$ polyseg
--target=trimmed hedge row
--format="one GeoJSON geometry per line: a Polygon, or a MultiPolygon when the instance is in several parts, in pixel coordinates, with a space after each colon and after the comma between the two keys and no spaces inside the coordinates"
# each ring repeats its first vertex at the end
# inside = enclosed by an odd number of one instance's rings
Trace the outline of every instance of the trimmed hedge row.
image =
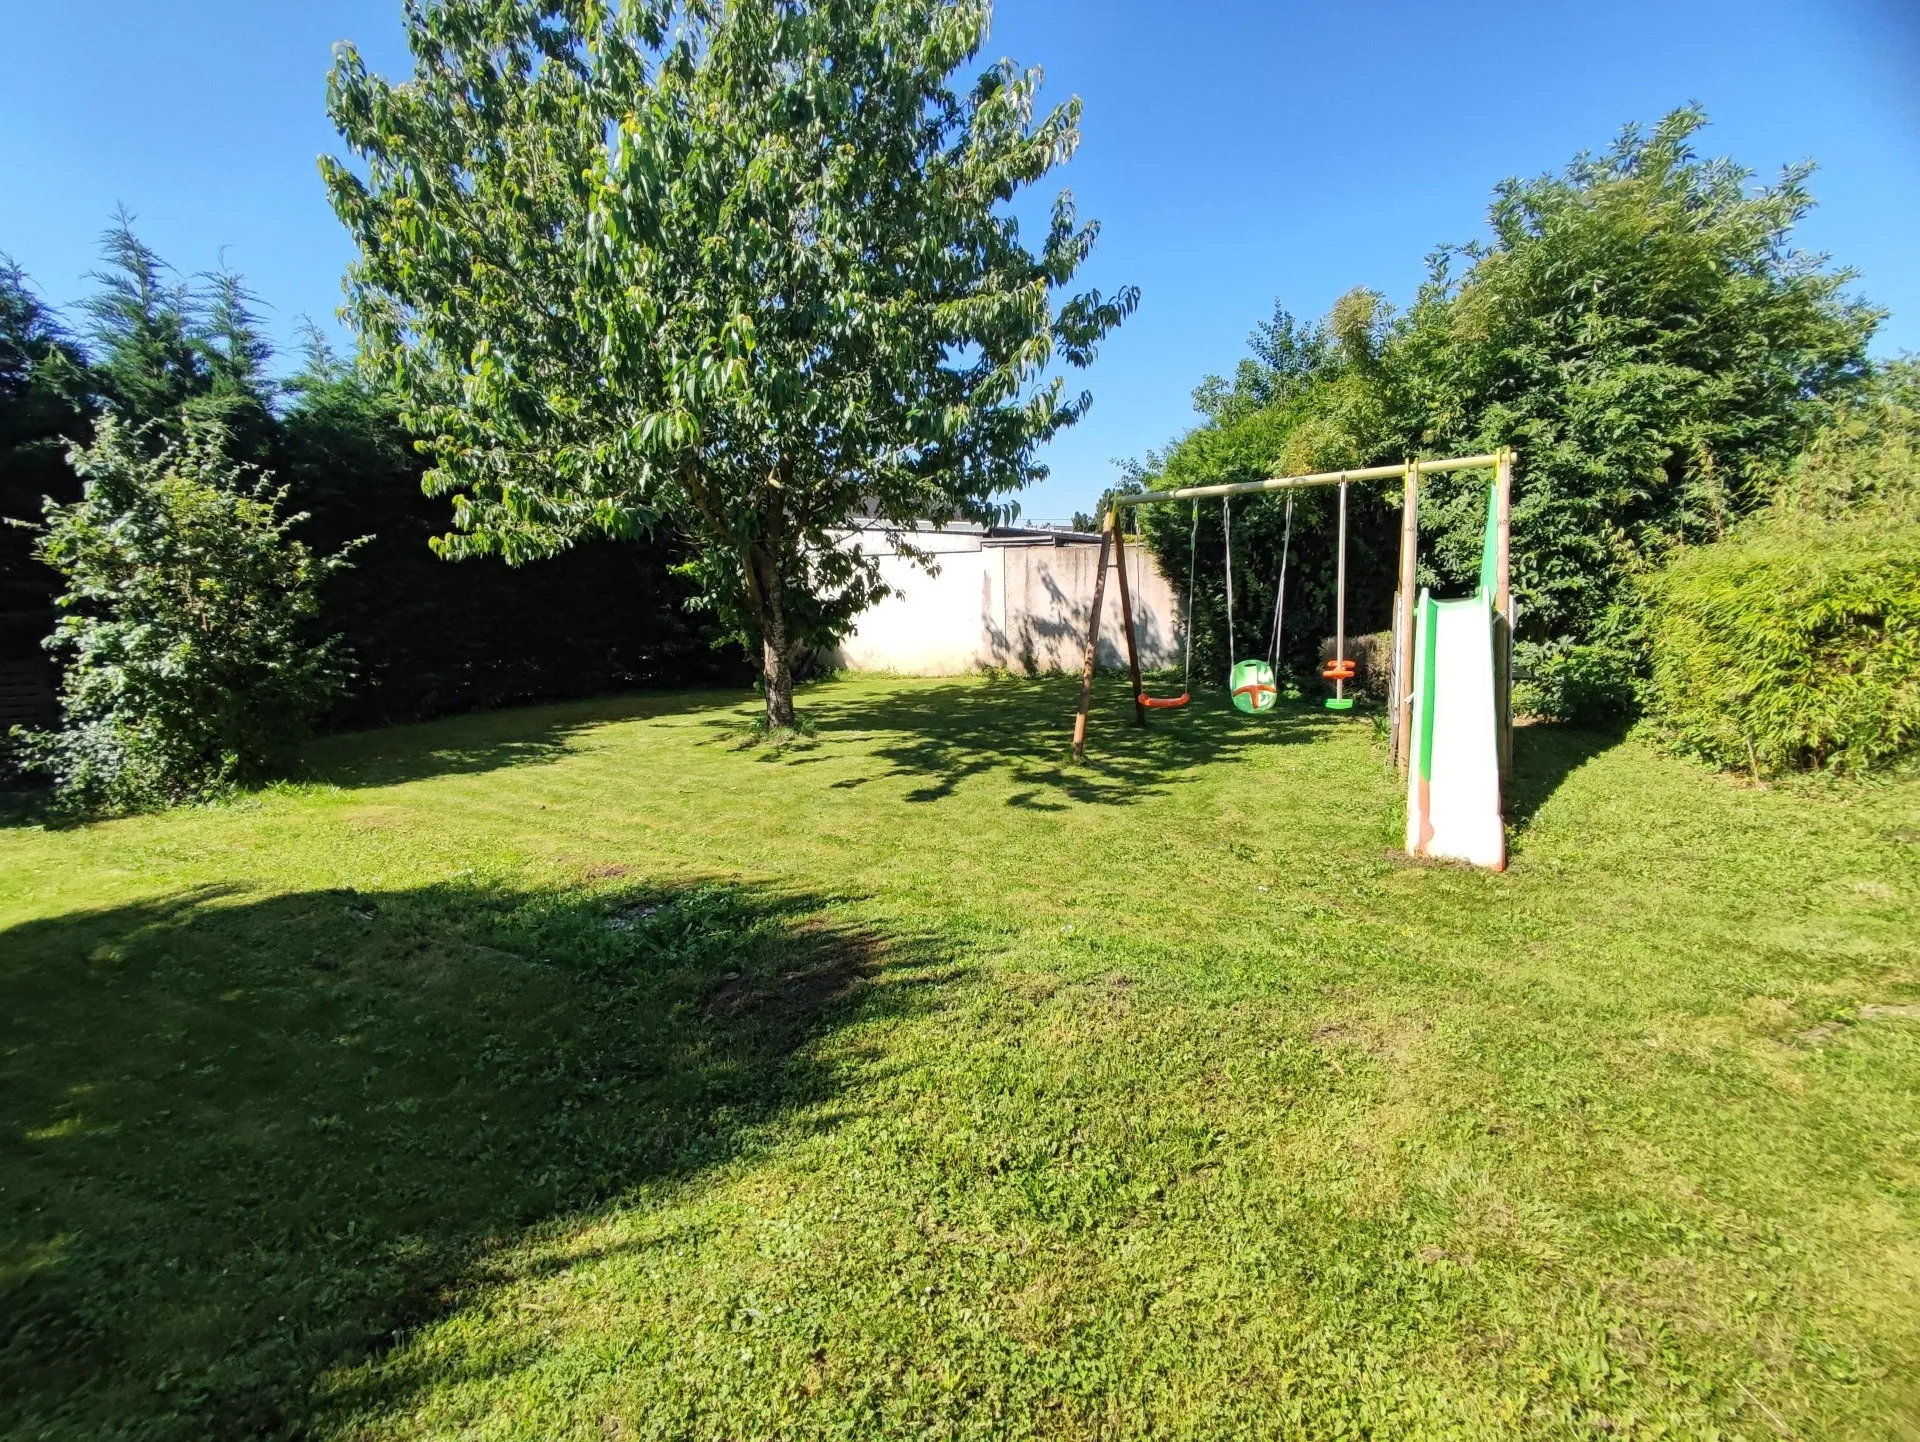
{"type": "Polygon", "coordinates": [[[1682,555],[1650,583],[1648,715],[1676,747],[1719,765],[1761,775],[1808,768],[1860,773],[1920,752],[1920,523],[1887,518],[1882,524],[1773,524],[1682,555]]]}

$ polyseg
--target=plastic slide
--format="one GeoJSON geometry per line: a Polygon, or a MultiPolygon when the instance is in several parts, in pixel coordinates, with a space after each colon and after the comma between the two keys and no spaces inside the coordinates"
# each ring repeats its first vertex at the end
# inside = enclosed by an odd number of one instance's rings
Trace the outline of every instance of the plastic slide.
{"type": "Polygon", "coordinates": [[[1481,867],[1503,870],[1506,862],[1495,697],[1493,608],[1489,593],[1483,590],[1470,599],[1438,602],[1423,590],[1417,612],[1406,848],[1410,855],[1459,859],[1481,867]]]}

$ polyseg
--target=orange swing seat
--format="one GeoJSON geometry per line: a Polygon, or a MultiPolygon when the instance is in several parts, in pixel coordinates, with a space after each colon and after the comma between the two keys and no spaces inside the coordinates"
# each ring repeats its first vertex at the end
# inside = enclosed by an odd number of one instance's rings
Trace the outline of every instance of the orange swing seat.
{"type": "Polygon", "coordinates": [[[1187,706],[1190,700],[1190,694],[1184,691],[1176,697],[1154,697],[1142,692],[1136,694],[1137,703],[1148,709],[1178,709],[1187,706]]]}
{"type": "Polygon", "coordinates": [[[1335,659],[1328,662],[1320,673],[1324,680],[1347,681],[1355,678],[1356,662],[1350,659],[1335,659]]]}

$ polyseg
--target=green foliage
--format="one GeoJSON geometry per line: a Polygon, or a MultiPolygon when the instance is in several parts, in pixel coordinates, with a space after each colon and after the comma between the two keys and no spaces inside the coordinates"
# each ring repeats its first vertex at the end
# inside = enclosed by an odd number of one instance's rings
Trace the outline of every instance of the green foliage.
{"type": "MultiPolygon", "coordinates": [[[[1375,292],[1352,291],[1320,326],[1301,327],[1281,310],[1230,382],[1211,377],[1195,395],[1206,422],[1139,470],[1155,486],[1213,482],[1518,447],[1512,548],[1520,636],[1564,659],[1549,666],[1577,693],[1630,652],[1641,597],[1633,585],[1677,546],[1713,540],[1768,500],[1794,456],[1860,381],[1878,312],[1844,295],[1852,274],[1791,248],[1792,229],[1812,204],[1804,166],[1761,188],[1731,160],[1702,160],[1691,146],[1705,116],[1683,108],[1647,131],[1630,126],[1605,154],[1580,156],[1560,174],[1506,182],[1496,191],[1487,241],[1441,249],[1411,310],[1396,318],[1375,292]]],[[[1470,473],[1430,481],[1422,497],[1422,584],[1464,588],[1478,568],[1487,478],[1470,473]]],[[[1384,623],[1390,605],[1398,497],[1378,488],[1354,509],[1350,612],[1362,627],[1384,623]]],[[[1330,609],[1325,497],[1313,499],[1300,578],[1309,615],[1330,609]]],[[[1258,517],[1276,502],[1247,504],[1245,557],[1255,578],[1276,574],[1279,527],[1258,517]]],[[[1163,564],[1184,568],[1184,530],[1167,517],[1153,532],[1163,564]]],[[[1622,694],[1617,674],[1587,698],[1622,694]]],[[[1201,611],[1205,627],[1220,625],[1214,606],[1201,611]]]]}
{"type": "Polygon", "coordinates": [[[316,549],[329,550],[371,533],[352,565],[328,578],[323,591],[326,630],[337,632],[356,665],[352,686],[328,707],[329,725],[371,725],[553,698],[699,681],[744,684],[748,673],[709,616],[687,609],[691,586],[670,574],[675,552],[664,543],[597,539],[543,563],[517,567],[451,565],[434,554],[429,542],[445,525],[445,504],[422,493],[425,466],[401,420],[397,399],[361,370],[312,343],[303,369],[290,380],[275,449],[276,469],[296,506],[312,515],[302,532],[316,549]]]}
{"type": "Polygon", "coordinates": [[[880,591],[877,562],[834,536],[860,510],[885,524],[991,514],[1000,496],[1043,474],[1034,449],[1086,410],[1048,365],[1084,366],[1136,297],[1084,293],[1055,306],[1096,239],[1061,196],[1041,246],[1028,249],[1004,204],[1068,157],[1078,140],[1076,103],[1034,121],[1039,75],[999,63],[959,90],[950,77],[980,51],[990,16],[985,0],[915,0],[874,7],[768,0],[575,8],[518,0],[433,0],[408,11],[414,78],[390,85],[345,50],[330,79],[329,109],[364,170],[323,162],[334,206],[360,246],[350,305],[368,351],[394,380],[435,461],[429,484],[456,497],[446,555],[546,556],[594,533],[632,536],[669,521],[691,541],[688,569],[730,630],[761,645],[769,724],[792,724],[791,661],[796,648],[833,640],[880,591]]]}
{"type": "Polygon", "coordinates": [[[85,416],[86,358],[62,327],[57,316],[35,294],[24,272],[12,260],[0,255],[0,453],[10,465],[21,447],[37,446],[46,450],[48,439],[85,416]]]}
{"type": "Polygon", "coordinates": [[[226,432],[229,455],[256,465],[270,461],[277,427],[273,409],[279,388],[268,371],[274,354],[256,312],[258,301],[240,276],[226,267],[188,279],[173,279],[174,270],[133,231],[134,218],[122,207],[99,241],[106,267],[91,274],[99,289],[84,302],[93,354],[89,379],[103,406],[132,427],[148,426],[152,445],[179,436],[189,415],[213,422],[226,432]]]}
{"type": "Polygon", "coordinates": [[[46,673],[39,644],[53,625],[52,598],[59,579],[33,558],[31,533],[6,521],[39,516],[44,497],[68,501],[76,498],[80,487],[64,460],[65,438],[84,435],[91,423],[87,364],[79,347],[65,332],[55,314],[37,297],[19,267],[0,256],[0,660],[28,676],[46,673]]]}
{"type": "Polygon", "coordinates": [[[107,416],[90,446],[71,452],[85,492],[71,504],[48,503],[38,556],[65,579],[61,619],[48,647],[67,653],[61,731],[29,739],[30,755],[53,776],[62,803],[84,811],[122,811],[206,796],[228,785],[263,779],[342,683],[330,645],[312,638],[321,580],[345,564],[343,552],[320,558],[288,534],[305,516],[281,514],[285,493],[226,459],[227,434],[207,417],[185,419],[181,438],[153,450],[149,436],[107,416]]]}
{"type": "Polygon", "coordinates": [[[272,409],[276,389],[265,369],[271,354],[252,311],[253,297],[230,271],[204,278],[205,287],[180,279],[133,231],[132,217],[122,208],[101,238],[102,269],[92,273],[98,289],[82,306],[86,320],[84,340],[68,335],[57,316],[37,301],[17,268],[7,267],[1,282],[6,380],[0,382],[0,665],[19,694],[42,693],[45,707],[25,700],[6,718],[42,724],[53,719],[55,672],[42,645],[55,626],[60,577],[34,557],[30,529],[48,500],[69,505],[80,498],[81,481],[67,462],[68,446],[87,440],[97,414],[111,413],[153,449],[179,436],[189,415],[218,427],[235,459],[270,463],[278,426],[272,409]]]}
{"type": "Polygon", "coordinates": [[[1865,772],[1920,752],[1920,393],[1913,361],[1884,366],[1791,467],[1773,506],[1725,542],[1683,553],[1651,586],[1652,715],[1675,747],[1721,765],[1766,774],[1810,768],[1865,772]]]}
{"type": "MultiPolygon", "coordinates": [[[[1383,298],[1360,290],[1342,298],[1326,323],[1304,325],[1281,306],[1256,330],[1232,381],[1210,375],[1195,389],[1194,404],[1209,419],[1170,448],[1128,468],[1129,484],[1159,488],[1259,480],[1268,476],[1359,464],[1384,442],[1371,438],[1382,427],[1376,402],[1382,340],[1389,317],[1383,298]]],[[[1321,641],[1334,630],[1338,498],[1330,491],[1294,495],[1281,671],[1315,686],[1321,641]]],[[[1287,512],[1286,497],[1236,497],[1232,517],[1236,639],[1240,658],[1265,654],[1269,643],[1287,512]]],[[[1397,536],[1388,497],[1377,489],[1356,486],[1349,494],[1349,629],[1356,634],[1386,619],[1384,596],[1392,594],[1397,536]]],[[[1225,534],[1219,501],[1201,505],[1194,577],[1194,667],[1200,684],[1223,683],[1231,666],[1225,598],[1225,534]]],[[[1133,512],[1167,575],[1183,592],[1188,580],[1192,509],[1181,507],[1143,507],[1133,512]]]]}
{"type": "Polygon", "coordinates": [[[1721,766],[1749,769],[1758,776],[1809,767],[1855,772],[1889,764],[1920,749],[1920,521],[1896,528],[1877,523],[1817,527],[1761,526],[1732,540],[1683,554],[1654,582],[1650,624],[1652,716],[1677,747],[1721,766]]]}
{"type": "MultiPolygon", "coordinates": [[[[1715,539],[1768,499],[1778,476],[1865,369],[1864,347],[1881,314],[1843,294],[1853,275],[1791,248],[1791,230],[1811,207],[1808,166],[1790,167],[1770,186],[1752,188],[1751,173],[1727,160],[1701,160],[1691,146],[1705,115],[1683,108],[1647,132],[1630,127],[1606,154],[1580,157],[1560,175],[1506,183],[1495,193],[1491,242],[1442,252],[1405,335],[1410,391],[1438,447],[1457,451],[1516,445],[1524,461],[1513,508],[1515,587],[1524,635],[1590,640],[1636,576],[1657,565],[1677,545],[1715,539]]],[[[1453,534],[1472,528],[1464,513],[1446,521],[1453,534]]]]}
{"type": "Polygon", "coordinates": [[[171,426],[187,404],[212,390],[212,374],[200,329],[205,307],[203,297],[184,281],[170,280],[171,268],[133,232],[133,217],[122,207],[100,241],[105,268],[89,275],[99,288],[84,304],[94,350],[93,379],[109,407],[125,421],[137,426],[156,421],[171,426]]]}
{"type": "Polygon", "coordinates": [[[1517,713],[1586,728],[1607,728],[1634,714],[1640,707],[1641,656],[1635,649],[1609,644],[1583,644],[1560,641],[1541,643],[1516,643],[1514,705],[1517,713]]]}
{"type": "MultiPolygon", "coordinates": [[[[678,556],[670,543],[599,540],[542,565],[515,569],[448,566],[434,556],[429,542],[445,525],[445,505],[421,493],[426,462],[416,451],[394,396],[362,369],[335,357],[309,327],[306,365],[283,381],[244,279],[225,269],[180,280],[121,214],[104,236],[100,290],[86,306],[87,344],[68,335],[15,266],[0,261],[0,521],[37,522],[44,497],[71,504],[81,484],[65,458],[69,441],[86,439],[102,409],[145,431],[152,447],[179,436],[188,417],[220,426],[231,459],[268,468],[287,486],[291,505],[311,515],[301,534],[322,553],[371,534],[366,550],[324,583],[325,630],[337,632],[356,663],[352,686],[331,699],[323,720],[333,726],[414,720],[451,711],[694,681],[744,682],[744,670],[711,617],[688,611],[692,586],[669,573],[678,556]]],[[[0,525],[0,667],[15,719],[45,725],[57,716],[57,672],[42,644],[54,627],[61,578],[34,558],[31,528],[0,525]]]]}
{"type": "Polygon", "coordinates": [[[1880,516],[1895,522],[1920,519],[1920,360],[1909,357],[1879,365],[1864,390],[1844,405],[1790,469],[1771,507],[1777,515],[1820,521],[1837,521],[1852,517],[1880,516]]]}

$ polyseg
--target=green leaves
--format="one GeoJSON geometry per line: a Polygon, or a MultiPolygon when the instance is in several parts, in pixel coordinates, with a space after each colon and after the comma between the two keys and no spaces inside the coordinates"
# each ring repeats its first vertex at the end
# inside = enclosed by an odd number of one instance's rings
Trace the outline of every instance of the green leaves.
{"type": "Polygon", "coordinates": [[[63,803],[83,810],[124,810],[204,796],[230,783],[260,780],[342,682],[331,642],[314,643],[320,586],[354,547],[320,558],[288,533],[305,517],[283,515],[285,493],[226,459],[226,432],[206,417],[187,417],[181,439],[151,451],[149,436],[103,417],[92,446],[74,448],[69,459],[86,484],[83,499],[67,505],[49,502],[36,556],[65,579],[61,620],[48,646],[66,653],[62,731],[30,742],[30,754],[54,775],[63,803]]]}
{"type": "Polygon", "coordinates": [[[1814,767],[1856,772],[1886,765],[1920,748],[1920,525],[1762,527],[1735,540],[1686,553],[1657,580],[1651,617],[1653,719],[1677,747],[1724,767],[1764,774],[1814,767]]]}
{"type": "Polygon", "coordinates": [[[780,652],[837,638],[875,591],[873,562],[840,551],[835,535],[859,512],[888,525],[991,513],[1001,496],[1040,475],[1035,448],[1085,411],[1042,375],[1055,360],[1080,368],[1138,300],[1135,291],[1052,298],[1071,281],[1097,237],[1062,196],[1040,252],[1028,250],[1002,203],[1070,155],[1077,140],[1077,103],[1035,119],[1038,74],[1000,63],[964,92],[949,82],[984,39],[989,8],[972,0],[918,0],[883,6],[755,0],[642,8],[643,23],[596,8],[495,0],[437,0],[412,16],[415,79],[397,86],[369,76],[349,50],[331,78],[332,113],[366,172],[325,164],[336,209],[362,248],[349,285],[365,346],[405,390],[415,428],[434,438],[434,489],[461,496],[454,518],[473,548],[514,557],[559,549],[619,514],[669,517],[701,549],[697,569],[735,631],[780,652]]]}
{"type": "Polygon", "coordinates": [[[1505,183],[1495,197],[1492,246],[1452,251],[1469,266],[1455,283],[1444,253],[1412,317],[1422,381],[1441,445],[1517,444],[1524,456],[1515,545],[1517,590],[1535,636],[1587,635],[1624,596],[1622,586],[1677,545],[1714,538],[1766,499],[1778,474],[1865,368],[1864,348],[1879,313],[1843,294],[1851,275],[1791,249],[1790,230],[1811,205],[1805,168],[1788,169],[1772,187],[1751,188],[1751,174],[1727,160],[1701,160],[1690,143],[1706,117],[1684,108],[1646,132],[1630,126],[1604,155],[1579,157],[1562,175],[1505,183]]]}
{"type": "Polygon", "coordinates": [[[1653,718],[1674,746],[1725,767],[1768,773],[1814,767],[1858,772],[1887,765],[1920,749],[1920,367],[1908,361],[1889,364],[1847,405],[1793,466],[1774,503],[1723,543],[1685,551],[1649,585],[1653,718]]]}
{"type": "MultiPolygon", "coordinates": [[[[1396,318],[1377,293],[1362,289],[1344,295],[1323,324],[1302,328],[1280,310],[1231,380],[1210,376],[1195,393],[1206,423],[1143,468],[1142,480],[1192,484],[1517,447],[1521,460],[1514,503],[1514,583],[1523,637],[1536,644],[1613,646],[1641,605],[1635,582],[1680,547],[1715,539],[1768,499],[1796,453],[1866,373],[1865,347],[1880,313],[1845,294],[1852,275],[1792,249],[1791,230],[1811,205],[1805,167],[1788,169],[1768,187],[1728,160],[1701,160],[1691,146],[1705,116],[1683,108],[1647,131],[1630,126],[1604,154],[1579,156],[1561,173],[1501,184],[1491,205],[1489,240],[1441,249],[1411,310],[1396,318]]],[[[1435,480],[1421,505],[1427,582],[1465,585],[1477,565],[1485,507],[1482,480],[1435,480]]],[[[1391,579],[1374,588],[1363,566],[1356,580],[1358,608],[1384,619],[1391,579]]],[[[1392,535],[1362,514],[1355,535],[1364,555],[1390,547],[1392,535]]],[[[1185,566],[1184,530],[1160,532],[1163,562],[1185,566]]],[[[1257,549],[1251,523],[1247,553],[1256,573],[1273,574],[1279,558],[1257,549]]]]}

